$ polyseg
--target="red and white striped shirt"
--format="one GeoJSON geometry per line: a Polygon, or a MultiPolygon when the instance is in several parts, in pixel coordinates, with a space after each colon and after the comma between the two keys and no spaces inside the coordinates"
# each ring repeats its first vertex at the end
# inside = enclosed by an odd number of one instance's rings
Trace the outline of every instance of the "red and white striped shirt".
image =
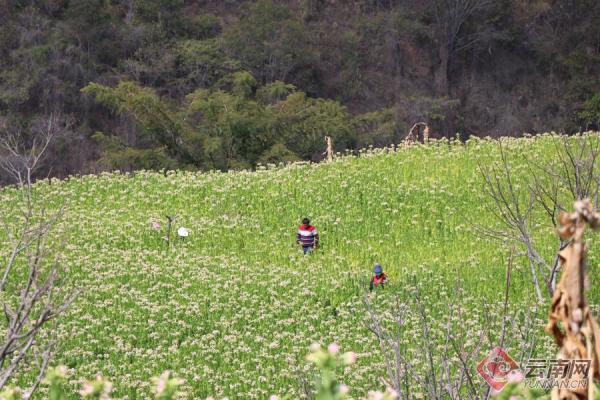
{"type": "Polygon", "coordinates": [[[297,233],[297,241],[304,247],[314,247],[317,242],[318,244],[318,236],[317,231],[315,227],[311,225],[306,226],[301,224],[297,233]]]}

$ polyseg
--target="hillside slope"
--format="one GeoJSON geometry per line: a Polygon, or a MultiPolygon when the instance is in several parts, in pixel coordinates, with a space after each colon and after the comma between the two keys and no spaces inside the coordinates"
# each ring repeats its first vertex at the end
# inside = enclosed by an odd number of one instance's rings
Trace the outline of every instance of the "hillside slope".
{"type": "MultiPolygon", "coordinates": [[[[0,2],[0,127],[6,122],[9,131],[33,132],[51,114],[60,115],[66,127],[50,149],[51,161],[44,165],[39,176],[97,172],[107,169],[159,169],[191,164],[200,169],[239,169],[255,165],[257,157],[273,156],[273,144],[284,144],[297,158],[315,160],[322,151],[322,136],[352,133],[353,141],[334,141],[339,150],[388,145],[400,141],[416,121],[428,122],[435,137],[517,135],[523,132],[538,133],[550,130],[571,133],[598,128],[600,111],[600,4],[595,0],[505,0],[499,1],[477,0],[362,0],[354,1],[316,0],[162,0],[106,1],[23,0],[0,2]],[[335,102],[339,113],[358,118],[352,126],[323,122],[333,111],[324,109],[317,121],[306,124],[317,131],[319,147],[307,148],[287,139],[273,127],[265,127],[265,115],[252,108],[226,119],[234,126],[225,127],[204,116],[193,115],[195,138],[188,144],[197,151],[175,159],[146,121],[137,121],[121,107],[111,111],[81,92],[90,82],[114,87],[121,83],[134,83],[157,95],[168,118],[160,119],[161,130],[178,128],[181,112],[167,113],[184,105],[188,96],[199,90],[230,91],[237,72],[249,71],[256,80],[249,91],[274,91],[261,99],[282,98],[283,83],[290,84],[309,96],[335,102]],[[215,151],[232,145],[222,138],[227,129],[232,129],[236,151],[215,151]],[[267,130],[277,131],[275,139],[263,136],[267,130]],[[233,158],[237,164],[219,162],[222,157],[233,158]],[[99,131],[111,140],[99,139],[99,131]]],[[[180,137],[190,139],[188,129],[180,137]]],[[[278,156],[289,156],[289,152],[280,151],[278,156]]]]}
{"type": "MultiPolygon", "coordinates": [[[[86,290],[59,325],[61,346],[55,361],[74,369],[73,381],[100,373],[114,382],[117,395],[135,399],[145,398],[148,378],[168,368],[185,379],[189,398],[219,397],[263,399],[272,394],[297,394],[300,375],[312,379],[303,359],[311,342],[337,342],[345,350],[357,351],[360,359],[343,378],[357,395],[373,387],[374,378],[384,374],[375,338],[366,328],[363,300],[374,262],[382,263],[392,282],[387,288],[372,295],[372,302],[387,315],[396,298],[407,299],[418,286],[430,317],[433,336],[443,335],[448,308],[458,300],[467,312],[463,320],[453,320],[461,326],[488,326],[492,333],[499,323],[494,318],[501,306],[507,251],[503,245],[477,237],[473,225],[495,226],[477,168],[478,162],[490,166],[500,159],[497,142],[472,140],[463,145],[439,141],[431,146],[361,152],[361,157],[344,157],[330,164],[298,164],[276,169],[233,173],[146,172],[75,177],[62,181],[39,181],[35,187],[37,201],[53,209],[63,203],[68,211],[62,225],[68,244],[62,248],[70,282],[86,290]],[[323,247],[306,258],[294,245],[296,227],[303,216],[309,216],[320,232],[323,247]],[[160,221],[164,229],[165,215],[179,215],[176,225],[190,228],[191,235],[167,253],[162,233],[151,229],[151,220],[160,221]]],[[[554,144],[550,136],[504,141],[517,184],[522,184],[526,172],[521,157],[546,157],[554,144]]],[[[511,291],[511,310],[535,303],[525,260],[517,259],[511,291]]],[[[546,254],[552,254],[554,242],[550,225],[540,215],[536,239],[546,254]]],[[[0,211],[10,216],[18,206],[15,192],[7,187],[0,192],[0,211]]],[[[411,352],[418,352],[419,339],[409,333],[404,341],[411,352]]],[[[548,337],[542,341],[537,351],[554,354],[548,337]]],[[[591,293],[592,302],[600,300],[598,290],[591,293]]],[[[544,311],[537,322],[542,334],[544,311]]],[[[591,264],[597,259],[592,241],[591,264]]],[[[598,282],[598,271],[593,271],[593,279],[598,282]]],[[[409,315],[408,326],[417,322],[409,315]]]]}

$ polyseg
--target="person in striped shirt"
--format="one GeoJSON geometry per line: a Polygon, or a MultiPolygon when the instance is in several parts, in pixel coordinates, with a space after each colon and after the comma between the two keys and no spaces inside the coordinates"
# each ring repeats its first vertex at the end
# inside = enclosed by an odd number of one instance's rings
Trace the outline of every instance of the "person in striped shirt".
{"type": "Polygon", "coordinates": [[[297,234],[297,244],[301,246],[305,255],[310,253],[313,250],[319,246],[319,237],[316,228],[310,224],[310,220],[308,218],[304,218],[301,225],[299,226],[297,234]]]}

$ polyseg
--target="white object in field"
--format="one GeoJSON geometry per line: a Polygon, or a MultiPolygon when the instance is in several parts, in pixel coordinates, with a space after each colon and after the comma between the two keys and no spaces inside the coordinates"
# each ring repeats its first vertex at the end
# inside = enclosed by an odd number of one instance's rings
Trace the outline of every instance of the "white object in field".
{"type": "Polygon", "coordinates": [[[179,237],[183,237],[182,238],[190,236],[189,235],[189,230],[183,227],[180,227],[177,231],[179,237]]]}

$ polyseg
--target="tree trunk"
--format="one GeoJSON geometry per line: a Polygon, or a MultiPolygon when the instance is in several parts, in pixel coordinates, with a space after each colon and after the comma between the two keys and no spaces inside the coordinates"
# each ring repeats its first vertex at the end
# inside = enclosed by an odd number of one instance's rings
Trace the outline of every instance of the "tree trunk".
{"type": "Polygon", "coordinates": [[[437,95],[442,96],[446,96],[448,93],[448,69],[450,54],[448,47],[449,46],[443,45],[439,47],[439,57],[440,61],[435,71],[434,81],[435,83],[435,88],[437,95]]]}

